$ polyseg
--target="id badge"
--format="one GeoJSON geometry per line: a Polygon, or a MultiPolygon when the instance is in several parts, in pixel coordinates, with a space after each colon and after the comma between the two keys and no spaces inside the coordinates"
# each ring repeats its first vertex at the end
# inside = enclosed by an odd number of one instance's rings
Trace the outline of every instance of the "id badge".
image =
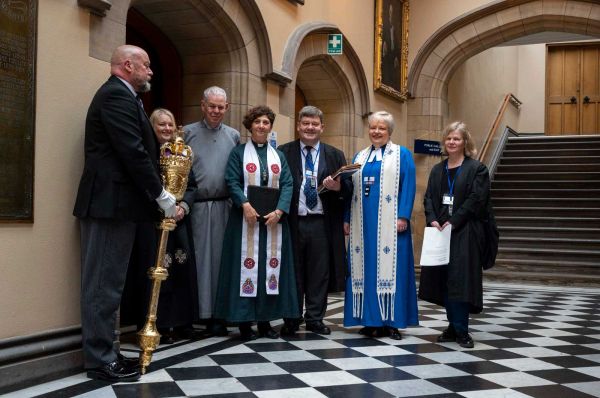
{"type": "Polygon", "coordinates": [[[453,204],[453,199],[454,199],[453,195],[447,193],[443,195],[443,205],[447,205],[452,206],[453,204]]]}

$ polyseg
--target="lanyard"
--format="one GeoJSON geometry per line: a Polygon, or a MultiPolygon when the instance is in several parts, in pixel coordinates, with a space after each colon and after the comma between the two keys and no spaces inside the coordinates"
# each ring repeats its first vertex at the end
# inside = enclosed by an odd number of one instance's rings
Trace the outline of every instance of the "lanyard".
{"type": "Polygon", "coordinates": [[[448,184],[449,192],[450,195],[453,195],[453,190],[454,184],[461,170],[462,166],[462,163],[458,168],[454,177],[452,181],[450,179],[448,167],[448,161],[446,161],[445,168],[446,171],[448,184]]]}
{"type": "MultiPolygon", "coordinates": [[[[320,144],[319,142],[318,149],[312,146],[311,150],[314,149],[316,149],[316,154],[312,161],[313,165],[313,171],[312,169],[313,173],[317,167],[320,151],[320,144]]],[[[305,151],[301,149],[301,153],[304,158],[304,169],[306,173],[306,161],[308,153],[305,154],[305,151]]],[[[303,147],[306,148],[306,147],[307,146],[303,147]]]]}

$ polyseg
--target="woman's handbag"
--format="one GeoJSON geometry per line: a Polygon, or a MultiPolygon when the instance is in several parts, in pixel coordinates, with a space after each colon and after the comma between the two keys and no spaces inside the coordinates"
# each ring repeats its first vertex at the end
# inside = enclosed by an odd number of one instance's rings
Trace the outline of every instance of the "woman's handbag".
{"type": "Polygon", "coordinates": [[[483,259],[482,265],[484,270],[490,269],[494,266],[496,257],[498,252],[499,234],[490,199],[488,200],[487,213],[487,219],[483,221],[485,238],[483,254],[482,261],[483,259]]]}

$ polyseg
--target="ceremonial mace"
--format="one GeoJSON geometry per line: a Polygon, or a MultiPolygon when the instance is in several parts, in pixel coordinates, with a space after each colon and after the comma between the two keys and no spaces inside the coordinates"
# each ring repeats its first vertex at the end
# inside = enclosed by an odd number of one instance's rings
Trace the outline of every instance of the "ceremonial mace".
{"type": "MultiPolygon", "coordinates": [[[[152,287],[146,322],[143,328],[137,333],[139,346],[141,350],[139,359],[142,374],[145,374],[152,358],[152,353],[159,345],[161,336],[156,328],[157,308],[161,284],[169,275],[164,263],[169,232],[176,228],[176,219],[164,217],[158,228],[161,232],[155,266],[150,268],[147,273],[152,282],[152,287]]],[[[179,125],[174,142],[167,142],[160,147],[160,164],[161,176],[164,188],[175,196],[177,201],[182,200],[187,187],[188,176],[192,165],[193,153],[190,147],[185,144],[182,137],[183,131],[179,125]]]]}

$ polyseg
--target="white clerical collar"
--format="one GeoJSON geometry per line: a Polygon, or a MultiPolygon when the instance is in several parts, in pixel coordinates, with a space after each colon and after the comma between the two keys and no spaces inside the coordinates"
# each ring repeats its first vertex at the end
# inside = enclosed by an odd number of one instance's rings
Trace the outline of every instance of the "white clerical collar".
{"type": "Polygon", "coordinates": [[[127,81],[118,76],[114,76],[116,77],[122,82],[126,85],[127,88],[131,91],[135,98],[136,97],[137,99],[138,94],[130,83],[127,81]]]}
{"type": "Polygon", "coordinates": [[[379,147],[381,148],[375,148],[373,145],[372,147],[369,158],[368,158],[367,162],[380,161],[382,161],[382,156],[384,149],[385,151],[385,146],[379,147]]]}

